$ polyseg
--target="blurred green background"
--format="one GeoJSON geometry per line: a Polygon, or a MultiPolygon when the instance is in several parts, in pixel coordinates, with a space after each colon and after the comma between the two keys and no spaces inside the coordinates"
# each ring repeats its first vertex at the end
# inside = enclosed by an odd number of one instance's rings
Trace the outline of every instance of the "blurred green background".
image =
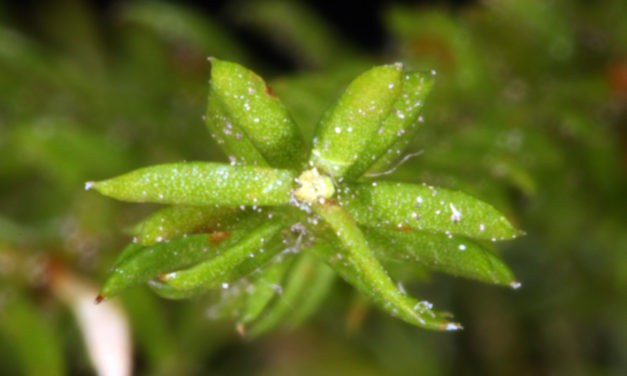
{"type": "Polygon", "coordinates": [[[359,9],[337,8],[337,4],[280,0],[218,2],[207,5],[171,2],[123,1],[94,4],[78,0],[0,4],[0,375],[124,375],[131,367],[136,375],[473,375],[626,375],[627,363],[627,1],[501,0],[452,2],[365,2],[359,9]],[[437,82],[423,114],[425,121],[411,149],[424,152],[403,165],[388,179],[426,183],[464,190],[496,206],[528,235],[500,246],[498,250],[524,285],[517,292],[395,265],[393,276],[411,292],[453,312],[466,329],[459,333],[436,333],[414,328],[371,307],[347,285],[338,281],[316,315],[298,329],[283,329],[253,341],[241,340],[229,319],[212,319],[220,294],[186,301],[167,301],[140,287],[100,306],[111,315],[93,316],[92,301],[114,258],[129,239],[128,229],[158,206],[119,203],[83,190],[84,181],[110,177],[145,165],[185,160],[227,160],[210,138],[200,116],[205,112],[209,72],[208,55],[238,62],[266,77],[309,138],[320,115],[353,77],[374,64],[400,61],[413,70],[437,71],[437,82]]]}

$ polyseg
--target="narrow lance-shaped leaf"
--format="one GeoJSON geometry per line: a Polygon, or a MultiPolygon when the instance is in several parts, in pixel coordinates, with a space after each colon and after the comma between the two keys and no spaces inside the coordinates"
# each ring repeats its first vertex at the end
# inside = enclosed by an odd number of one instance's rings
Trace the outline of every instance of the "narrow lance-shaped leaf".
{"type": "MultiPolygon", "coordinates": [[[[234,244],[243,237],[244,229],[234,233],[217,231],[209,234],[200,234],[185,236],[147,246],[141,246],[131,254],[118,261],[102,288],[101,297],[108,298],[117,294],[127,288],[147,281],[161,274],[170,272],[191,265],[205,259],[213,257],[234,244]]],[[[134,243],[128,246],[134,248],[134,243]]]]}
{"type": "Polygon", "coordinates": [[[246,297],[240,314],[239,325],[245,326],[257,319],[275,296],[282,293],[282,282],[286,273],[293,263],[295,258],[292,253],[276,255],[276,257],[281,259],[272,262],[260,272],[258,276],[254,276],[251,282],[251,290],[246,297]]]}
{"type": "Polygon", "coordinates": [[[113,264],[113,269],[123,264],[127,260],[145,248],[145,245],[138,242],[131,242],[126,245],[118,255],[115,260],[113,264]]]}
{"type": "Polygon", "coordinates": [[[425,99],[431,90],[433,83],[431,76],[423,73],[413,72],[404,74],[401,83],[401,92],[394,103],[391,111],[381,124],[374,135],[370,138],[360,156],[344,175],[350,180],[357,179],[382,157],[388,162],[397,158],[414,135],[418,125],[422,119],[419,115],[424,105],[425,99]]]}
{"type": "Polygon", "coordinates": [[[283,287],[282,292],[259,320],[253,324],[247,332],[250,337],[255,337],[265,333],[279,326],[284,320],[287,315],[297,306],[299,301],[307,295],[303,294],[311,280],[315,271],[315,265],[318,261],[315,257],[306,253],[299,255],[295,265],[291,269],[283,287]]]}
{"type": "Polygon", "coordinates": [[[441,234],[433,234],[415,231],[389,230],[369,228],[364,231],[366,239],[378,256],[383,258],[405,262],[414,261],[422,264],[431,269],[458,276],[474,279],[485,282],[518,288],[519,284],[510,270],[497,256],[485,250],[480,244],[463,237],[451,237],[441,234]]]}
{"type": "Polygon", "coordinates": [[[219,233],[225,233],[236,228],[243,229],[243,223],[255,226],[259,222],[241,219],[252,216],[250,212],[233,207],[173,206],[169,206],[156,211],[133,229],[134,240],[122,250],[114,262],[114,269],[120,266],[126,259],[150,245],[172,239],[180,236],[198,233],[216,233],[211,236],[217,237],[219,233]]]}
{"type": "Polygon", "coordinates": [[[181,163],[165,164],[142,168],[105,181],[85,183],[87,189],[94,189],[104,195],[124,201],[193,205],[279,205],[288,203],[295,175],[293,171],[251,166],[230,166],[225,164],[204,162],[181,163]]]}
{"type": "Polygon", "coordinates": [[[303,166],[306,157],[305,144],[297,127],[284,106],[266,82],[253,72],[237,64],[212,58],[209,101],[206,122],[213,136],[224,149],[228,155],[234,157],[237,162],[243,164],[271,165],[275,167],[297,169],[303,166]]]}
{"type": "Polygon", "coordinates": [[[408,229],[465,236],[472,238],[498,240],[512,239],[521,234],[503,215],[490,205],[465,193],[430,186],[387,182],[377,182],[366,184],[356,184],[348,187],[341,199],[342,204],[359,224],[384,228],[408,229]]]}
{"type": "Polygon", "coordinates": [[[317,311],[317,310],[329,294],[336,278],[336,274],[333,269],[329,267],[326,263],[319,261],[314,266],[315,269],[311,278],[311,282],[307,284],[306,288],[301,296],[301,300],[293,309],[290,315],[287,319],[287,325],[290,327],[295,327],[301,324],[317,311]]]}
{"type": "Polygon", "coordinates": [[[394,64],[375,67],[357,77],[348,87],[332,110],[327,113],[320,123],[311,156],[311,163],[324,172],[338,178],[343,176],[348,170],[362,155],[368,144],[381,126],[383,121],[390,113],[401,89],[402,64],[394,64]]]}
{"type": "Polygon", "coordinates": [[[155,212],[136,226],[133,230],[133,234],[136,238],[138,243],[148,245],[165,240],[188,234],[216,231],[221,230],[225,231],[231,229],[237,224],[243,215],[251,215],[246,211],[242,212],[240,208],[230,207],[186,206],[175,205],[160,209],[155,212]]]}
{"type": "MultiPolygon", "coordinates": [[[[443,329],[452,330],[461,329],[461,325],[447,321],[443,315],[431,310],[431,305],[427,302],[419,302],[409,297],[404,295],[399,291],[395,292],[397,303],[390,303],[388,298],[378,292],[373,288],[372,284],[365,275],[363,270],[347,261],[348,257],[347,253],[343,251],[343,247],[337,238],[333,239],[333,234],[328,234],[323,241],[320,237],[309,249],[309,252],[315,254],[323,260],[337,273],[346,281],[384,310],[396,317],[400,315],[402,319],[413,324],[428,328],[441,330],[443,329]],[[418,318],[412,320],[404,317],[404,310],[408,310],[412,305],[417,312],[418,318]],[[404,307],[400,313],[394,304],[399,304],[404,307]]],[[[378,268],[383,268],[380,264],[378,268]]]]}
{"type": "MultiPolygon", "coordinates": [[[[325,205],[314,205],[314,211],[327,222],[335,233],[339,241],[334,253],[322,255],[327,261],[339,274],[372,299],[391,315],[398,317],[409,323],[429,329],[442,330],[456,330],[462,328],[459,324],[448,321],[431,309],[429,304],[422,304],[414,299],[402,293],[390,278],[369,247],[360,230],[346,211],[338,205],[329,204],[325,205]]],[[[329,247],[321,247],[319,252],[329,252],[329,247]]]]}
{"type": "Polygon", "coordinates": [[[342,250],[342,246],[338,239],[334,238],[333,234],[329,232],[326,236],[321,236],[307,248],[308,252],[315,254],[334,269],[344,280],[363,293],[375,300],[377,298],[371,294],[367,281],[361,279],[359,271],[354,267],[345,261],[345,252],[339,252],[342,250]]]}
{"type": "Polygon", "coordinates": [[[239,242],[217,256],[187,269],[166,274],[163,279],[166,284],[177,290],[197,290],[210,289],[226,283],[230,283],[246,275],[264,264],[275,255],[286,248],[279,233],[283,226],[282,222],[265,222],[256,229],[248,234],[239,242]]]}

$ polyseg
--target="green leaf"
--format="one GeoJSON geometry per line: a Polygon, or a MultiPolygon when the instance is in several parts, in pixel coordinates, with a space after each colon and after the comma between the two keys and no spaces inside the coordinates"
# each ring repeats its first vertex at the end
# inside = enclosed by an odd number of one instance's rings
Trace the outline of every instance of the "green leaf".
{"type": "Polygon", "coordinates": [[[155,293],[161,297],[166,299],[177,300],[187,299],[203,293],[205,291],[201,289],[191,290],[182,290],[175,288],[168,284],[158,280],[148,280],[148,285],[155,293]]]}
{"type": "Polygon", "coordinates": [[[105,181],[86,183],[86,189],[94,189],[104,195],[124,201],[161,203],[191,205],[279,205],[288,203],[295,176],[293,171],[251,166],[230,166],[225,164],[205,162],[188,162],[157,165],[139,169],[105,181]]]}
{"type": "Polygon", "coordinates": [[[301,72],[276,78],[272,82],[272,87],[289,109],[291,114],[300,128],[307,142],[312,142],[319,121],[342,90],[355,77],[370,65],[366,61],[343,61],[339,64],[320,71],[301,72]]]}
{"type": "Polygon", "coordinates": [[[282,292],[259,320],[255,322],[247,332],[250,337],[256,337],[276,328],[284,321],[286,316],[298,305],[303,298],[307,299],[308,295],[304,293],[311,282],[314,274],[316,265],[319,261],[312,255],[307,253],[300,254],[295,264],[291,269],[282,289],[282,292]]]}
{"type": "Polygon", "coordinates": [[[349,180],[355,180],[367,171],[369,167],[383,157],[385,164],[397,158],[412,139],[419,123],[419,115],[424,105],[425,100],[433,85],[432,75],[414,72],[405,74],[401,81],[402,88],[400,93],[393,105],[391,112],[383,121],[375,136],[370,138],[359,157],[346,173],[345,177],[349,180]]]}
{"type": "Polygon", "coordinates": [[[279,222],[265,222],[253,231],[245,235],[243,239],[230,248],[210,259],[185,270],[169,273],[163,277],[165,283],[176,290],[204,290],[214,288],[223,284],[228,284],[248,274],[257,268],[263,265],[276,254],[285,249],[282,237],[279,232],[284,225],[279,222]]]}
{"type": "MultiPolygon", "coordinates": [[[[215,320],[225,320],[231,323],[234,318],[238,317],[245,303],[247,292],[251,287],[250,279],[258,273],[254,272],[249,275],[231,284],[225,285],[220,289],[212,290],[209,299],[212,301],[206,312],[208,318],[215,320]]],[[[241,327],[236,325],[235,327],[238,332],[240,332],[241,327]]]]}
{"type": "Polygon", "coordinates": [[[511,239],[521,235],[502,214],[490,205],[469,195],[459,192],[425,185],[385,182],[377,182],[366,184],[354,184],[345,191],[340,199],[341,203],[360,225],[392,229],[401,229],[405,228],[430,232],[465,236],[478,239],[489,239],[493,241],[511,239]]]}
{"type": "Polygon", "coordinates": [[[0,331],[10,342],[20,365],[23,375],[35,376],[46,375],[55,376],[66,375],[63,355],[61,352],[62,346],[53,328],[52,324],[45,319],[43,314],[29,301],[20,298],[4,299],[0,316],[0,331]]]}
{"type": "Polygon", "coordinates": [[[243,237],[244,229],[234,233],[220,231],[207,234],[200,234],[185,236],[138,248],[133,242],[124,251],[103,286],[101,296],[105,298],[112,297],[127,288],[147,281],[161,274],[167,273],[191,265],[208,258],[214,257],[222,251],[230,247],[243,237]]]}
{"type": "Polygon", "coordinates": [[[141,251],[141,250],[145,248],[145,245],[138,242],[131,242],[126,245],[118,255],[115,260],[113,264],[113,269],[114,269],[123,264],[125,261],[141,251]]]}
{"type": "Polygon", "coordinates": [[[431,269],[458,276],[474,279],[485,282],[518,288],[520,284],[516,281],[514,275],[509,269],[498,257],[484,249],[480,244],[463,237],[451,237],[440,234],[433,234],[415,231],[406,232],[397,230],[389,230],[369,228],[364,231],[366,239],[380,258],[395,260],[403,262],[413,261],[423,264],[431,269]]]}
{"type": "Polygon", "coordinates": [[[318,261],[314,266],[314,270],[309,282],[301,295],[301,301],[292,308],[292,312],[287,319],[287,325],[292,328],[298,326],[315,313],[324,300],[328,295],[336,278],[336,274],[333,269],[329,267],[326,263],[318,261]]]}
{"type": "Polygon", "coordinates": [[[284,106],[266,82],[253,72],[237,64],[212,58],[212,63],[208,109],[206,122],[213,136],[231,158],[238,163],[243,164],[269,165],[280,168],[298,169],[304,165],[306,154],[305,145],[298,129],[284,106]]]}
{"type": "Polygon", "coordinates": [[[181,236],[186,234],[203,233],[220,230],[227,230],[232,229],[234,224],[238,224],[241,217],[252,214],[247,211],[242,212],[240,208],[228,207],[186,206],[175,205],[163,208],[155,212],[134,228],[133,233],[139,244],[147,245],[181,236]]]}
{"type": "Polygon", "coordinates": [[[282,288],[281,284],[285,275],[292,265],[295,258],[292,253],[277,255],[280,259],[272,262],[260,272],[258,276],[253,276],[251,283],[251,289],[246,296],[239,320],[239,324],[245,326],[257,319],[275,296],[281,293],[282,288]]]}
{"type": "Polygon", "coordinates": [[[363,152],[381,127],[383,122],[393,109],[394,103],[401,92],[402,80],[402,64],[394,64],[375,67],[358,76],[348,87],[332,110],[321,120],[312,152],[311,161],[313,165],[326,173],[338,178],[344,176],[352,164],[363,157],[363,152]]]}
{"type": "Polygon", "coordinates": [[[322,245],[313,250],[324,258],[329,265],[344,278],[394,317],[398,317],[411,324],[430,329],[441,330],[456,330],[462,328],[459,324],[448,321],[434,311],[430,309],[430,304],[423,304],[401,292],[390,278],[369,247],[360,230],[349,215],[341,206],[333,205],[313,205],[314,211],[327,222],[335,233],[337,240],[331,239],[332,247],[322,245]]]}

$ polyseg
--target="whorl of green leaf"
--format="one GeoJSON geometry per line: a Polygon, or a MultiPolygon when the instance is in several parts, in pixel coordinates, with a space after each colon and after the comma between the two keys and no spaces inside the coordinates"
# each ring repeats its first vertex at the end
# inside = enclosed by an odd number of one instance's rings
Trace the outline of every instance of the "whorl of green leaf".
{"type": "Polygon", "coordinates": [[[390,277],[378,259],[418,262],[433,270],[515,288],[519,285],[503,262],[472,239],[506,240],[520,234],[502,214],[486,203],[464,193],[430,186],[386,182],[356,183],[367,171],[380,171],[405,148],[420,121],[419,115],[433,82],[430,75],[403,72],[401,64],[378,66],[358,76],[320,122],[308,164],[300,134],[283,105],[260,77],[240,65],[213,59],[207,125],[231,159],[232,165],[206,162],[175,163],[142,168],[105,181],[85,184],[105,195],[125,201],[175,204],[154,213],[134,229],[135,241],[121,252],[100,296],[110,297],[132,285],[145,282],[161,296],[175,299],[186,298],[219,288],[220,302],[212,310],[219,316],[236,316],[240,332],[254,337],[283,324],[296,325],[312,313],[329,291],[335,272],[388,313],[416,326],[438,330],[456,330],[462,327],[448,319],[448,315],[434,311],[430,303],[410,298],[390,277]],[[283,206],[279,208],[257,208],[261,206],[283,206]]]}

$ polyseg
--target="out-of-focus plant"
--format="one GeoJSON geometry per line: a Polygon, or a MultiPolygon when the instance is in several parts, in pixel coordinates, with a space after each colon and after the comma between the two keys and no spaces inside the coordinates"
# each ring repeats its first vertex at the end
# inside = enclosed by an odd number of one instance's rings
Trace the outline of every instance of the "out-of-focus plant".
{"type": "MultiPolygon", "coordinates": [[[[105,178],[140,166],[190,159],[229,162],[199,124],[206,105],[207,55],[240,62],[261,72],[289,110],[307,143],[316,133],[316,123],[355,75],[382,61],[403,61],[408,71],[438,71],[437,79],[422,115],[428,126],[420,127],[408,150],[423,153],[402,163],[386,179],[403,182],[420,182],[465,191],[493,205],[530,235],[499,246],[525,287],[515,293],[429,273],[429,269],[387,258],[365,234],[379,261],[408,293],[451,308],[466,329],[451,336],[411,330],[403,323],[370,310],[368,301],[340,282],[310,293],[310,305],[327,296],[308,325],[242,343],[222,321],[207,320],[207,316],[225,316],[229,322],[245,294],[233,294],[234,285],[191,300],[161,300],[143,287],[129,288],[112,301],[94,307],[122,306],[130,323],[136,371],[143,374],[257,373],[272,374],[424,374],[624,374],[627,339],[627,300],[622,297],[627,286],[626,180],[627,52],[627,4],[620,0],[593,2],[510,0],[471,2],[456,7],[391,5],[382,8],[381,19],[386,32],[384,50],[358,48],[309,7],[293,0],[233,1],[213,18],[179,4],[145,1],[117,3],[97,17],[85,1],[64,0],[28,6],[28,12],[17,12],[11,4],[0,4],[0,361],[6,374],[79,374],[91,372],[88,338],[77,311],[57,285],[66,275],[84,288],[102,283],[127,236],[118,230],[132,227],[154,207],[125,205],[80,191],[84,180],[105,178]],[[266,48],[279,55],[294,70],[286,74],[267,59],[266,48]]],[[[290,257],[292,265],[266,263],[263,281],[284,280],[284,286],[260,282],[277,303],[277,317],[289,317],[288,328],[303,320],[295,313],[314,310],[288,303],[301,291],[289,279],[308,269],[307,262],[294,263],[302,254],[290,257]]],[[[333,282],[327,266],[318,278],[333,282]]]]}

